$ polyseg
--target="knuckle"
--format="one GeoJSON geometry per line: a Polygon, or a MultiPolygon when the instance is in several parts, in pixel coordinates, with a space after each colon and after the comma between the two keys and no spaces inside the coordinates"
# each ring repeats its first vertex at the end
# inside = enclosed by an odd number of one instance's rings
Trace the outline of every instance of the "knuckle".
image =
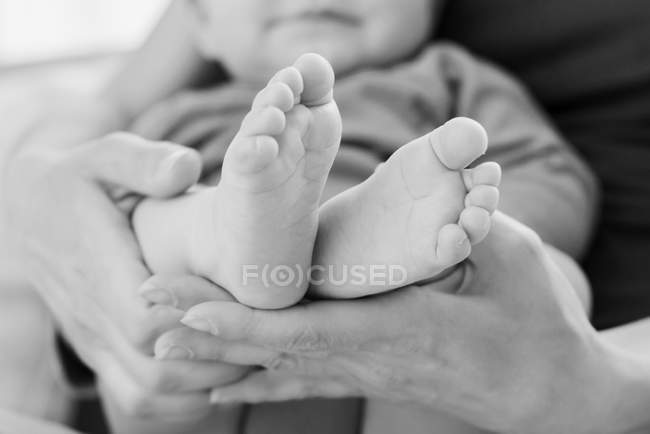
{"type": "Polygon", "coordinates": [[[276,371],[281,370],[290,370],[294,369],[297,365],[297,360],[294,356],[284,353],[278,353],[272,355],[265,360],[262,364],[263,367],[267,369],[276,371]]]}
{"type": "Polygon", "coordinates": [[[327,335],[310,326],[305,326],[295,333],[288,343],[287,348],[289,351],[296,350],[323,353],[327,352],[331,346],[331,341],[327,335]]]}

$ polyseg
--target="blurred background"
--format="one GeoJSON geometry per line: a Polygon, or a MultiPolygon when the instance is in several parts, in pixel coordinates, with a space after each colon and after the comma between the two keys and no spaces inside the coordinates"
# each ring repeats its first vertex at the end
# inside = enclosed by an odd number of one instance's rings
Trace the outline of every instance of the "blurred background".
{"type": "Polygon", "coordinates": [[[71,57],[82,57],[131,49],[141,42],[168,2],[163,0],[0,0],[0,66],[7,66],[44,61],[53,61],[71,57]]]}
{"type": "Polygon", "coordinates": [[[139,46],[168,4],[167,0],[0,0],[0,100],[10,98],[34,83],[36,77],[39,85],[64,87],[73,82],[76,90],[94,89],[113,71],[120,54],[139,46]]]}
{"type": "MultiPolygon", "coordinates": [[[[42,105],[43,95],[39,90],[53,88],[65,88],[80,92],[93,90],[101,86],[126,57],[125,53],[134,50],[141,44],[168,4],[170,0],[0,0],[0,119],[13,126],[20,123],[21,115],[30,113],[32,107],[42,105]]],[[[59,420],[69,411],[70,391],[58,381],[58,369],[41,354],[26,347],[14,352],[9,360],[0,350],[0,365],[14,369],[18,372],[28,372],[32,381],[25,385],[24,375],[3,376],[0,386],[3,404],[14,410],[59,420]],[[55,390],[62,398],[52,402],[49,390],[55,390]]],[[[33,344],[33,348],[49,348],[51,325],[42,305],[25,284],[14,257],[9,250],[0,229],[0,293],[3,307],[3,320],[11,322],[12,327],[0,330],[0,348],[15,348],[15,330],[31,330],[43,339],[33,344]]],[[[96,408],[92,414],[82,405],[77,424],[91,432],[103,432],[96,408]]],[[[11,143],[11,133],[0,127],[0,164],[6,147],[1,144],[11,143]]],[[[11,432],[26,434],[36,432],[31,428],[17,429],[11,432]]],[[[6,426],[0,426],[0,433],[8,432],[6,426]]]]}

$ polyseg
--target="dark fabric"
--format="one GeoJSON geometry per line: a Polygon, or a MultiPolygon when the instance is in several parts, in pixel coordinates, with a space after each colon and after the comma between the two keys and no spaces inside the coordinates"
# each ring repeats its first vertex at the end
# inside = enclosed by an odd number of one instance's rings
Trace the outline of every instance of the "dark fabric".
{"type": "Polygon", "coordinates": [[[67,383],[70,388],[75,391],[73,404],[74,412],[70,426],[76,430],[88,434],[109,434],[108,426],[95,389],[95,374],[85,364],[67,342],[64,337],[56,335],[56,348],[58,357],[67,383]]]}
{"type": "Polygon", "coordinates": [[[650,315],[650,7],[646,0],[451,0],[444,11],[438,37],[455,40],[476,54],[498,63],[523,80],[572,144],[576,146],[600,177],[603,195],[601,222],[590,254],[583,263],[593,285],[595,297],[594,323],[599,328],[607,328],[650,315]]]}
{"type": "Polygon", "coordinates": [[[250,407],[243,434],[276,434],[280,433],[311,434],[358,434],[363,408],[363,402],[359,399],[310,399],[280,403],[264,403],[250,407]]]}
{"type": "Polygon", "coordinates": [[[95,388],[95,374],[80,359],[72,348],[62,336],[56,335],[56,348],[60,363],[66,380],[69,386],[75,389],[80,390],[82,394],[87,394],[87,390],[95,388]]]}

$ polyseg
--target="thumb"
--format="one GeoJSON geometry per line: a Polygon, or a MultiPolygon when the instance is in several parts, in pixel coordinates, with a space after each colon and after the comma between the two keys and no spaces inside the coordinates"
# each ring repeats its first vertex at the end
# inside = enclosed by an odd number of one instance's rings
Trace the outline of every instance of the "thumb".
{"type": "Polygon", "coordinates": [[[167,142],[150,141],[130,133],[114,133],[98,139],[76,150],[74,161],[86,176],[101,182],[147,196],[158,197],[167,197],[182,193],[198,181],[201,171],[201,158],[197,152],[187,147],[167,142]]]}

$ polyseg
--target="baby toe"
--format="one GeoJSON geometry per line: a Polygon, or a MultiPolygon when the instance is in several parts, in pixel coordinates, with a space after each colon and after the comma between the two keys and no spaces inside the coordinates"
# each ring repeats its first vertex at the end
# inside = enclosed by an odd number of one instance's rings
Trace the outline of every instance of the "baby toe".
{"type": "Polygon", "coordinates": [[[477,158],[484,154],[487,148],[487,134],[482,126],[477,122],[468,118],[459,117],[451,120],[435,130],[429,137],[434,151],[442,163],[451,170],[459,170],[466,167],[477,158]]]}
{"type": "Polygon", "coordinates": [[[269,84],[280,82],[286,84],[291,90],[294,97],[294,103],[297,103],[301,94],[303,93],[304,87],[303,79],[302,75],[298,69],[294,66],[290,66],[279,71],[273,76],[269,82],[269,84]]]}
{"type": "Polygon", "coordinates": [[[278,135],[286,128],[286,115],[280,108],[272,106],[267,106],[253,110],[247,115],[242,123],[241,133],[248,136],[261,135],[278,135]]]}
{"type": "Polygon", "coordinates": [[[501,181],[502,171],[500,165],[495,162],[485,162],[471,169],[472,186],[483,185],[489,185],[498,187],[501,181]]]}
{"type": "Polygon", "coordinates": [[[494,213],[498,205],[499,199],[499,190],[497,187],[490,185],[477,185],[466,195],[465,202],[465,207],[471,207],[473,206],[483,208],[490,214],[494,213]]]}
{"type": "Polygon", "coordinates": [[[294,106],[295,96],[290,86],[283,82],[278,81],[268,85],[258,93],[254,99],[252,106],[253,111],[269,106],[277,108],[284,112],[289,111],[294,106]]]}
{"type": "Polygon", "coordinates": [[[454,265],[462,261],[468,257],[471,251],[471,244],[465,231],[457,224],[447,224],[440,229],[436,249],[436,258],[446,267],[454,265]]]}
{"type": "Polygon", "coordinates": [[[301,97],[301,103],[307,106],[315,106],[325,104],[333,100],[334,72],[329,62],[321,56],[313,53],[303,54],[293,65],[299,71],[303,79],[304,87],[301,97]]]}
{"type": "MultiPolygon", "coordinates": [[[[228,161],[223,163],[228,165],[231,169],[241,173],[253,173],[258,172],[266,167],[278,156],[279,150],[279,143],[272,137],[263,135],[248,137],[236,137],[233,141],[227,154],[228,161]]],[[[223,175],[226,176],[226,171],[223,175]]]]}
{"type": "Polygon", "coordinates": [[[480,207],[474,206],[470,206],[462,211],[460,216],[459,223],[467,235],[471,244],[476,244],[482,241],[486,237],[489,232],[491,224],[491,220],[490,213],[486,210],[480,207]]]}

